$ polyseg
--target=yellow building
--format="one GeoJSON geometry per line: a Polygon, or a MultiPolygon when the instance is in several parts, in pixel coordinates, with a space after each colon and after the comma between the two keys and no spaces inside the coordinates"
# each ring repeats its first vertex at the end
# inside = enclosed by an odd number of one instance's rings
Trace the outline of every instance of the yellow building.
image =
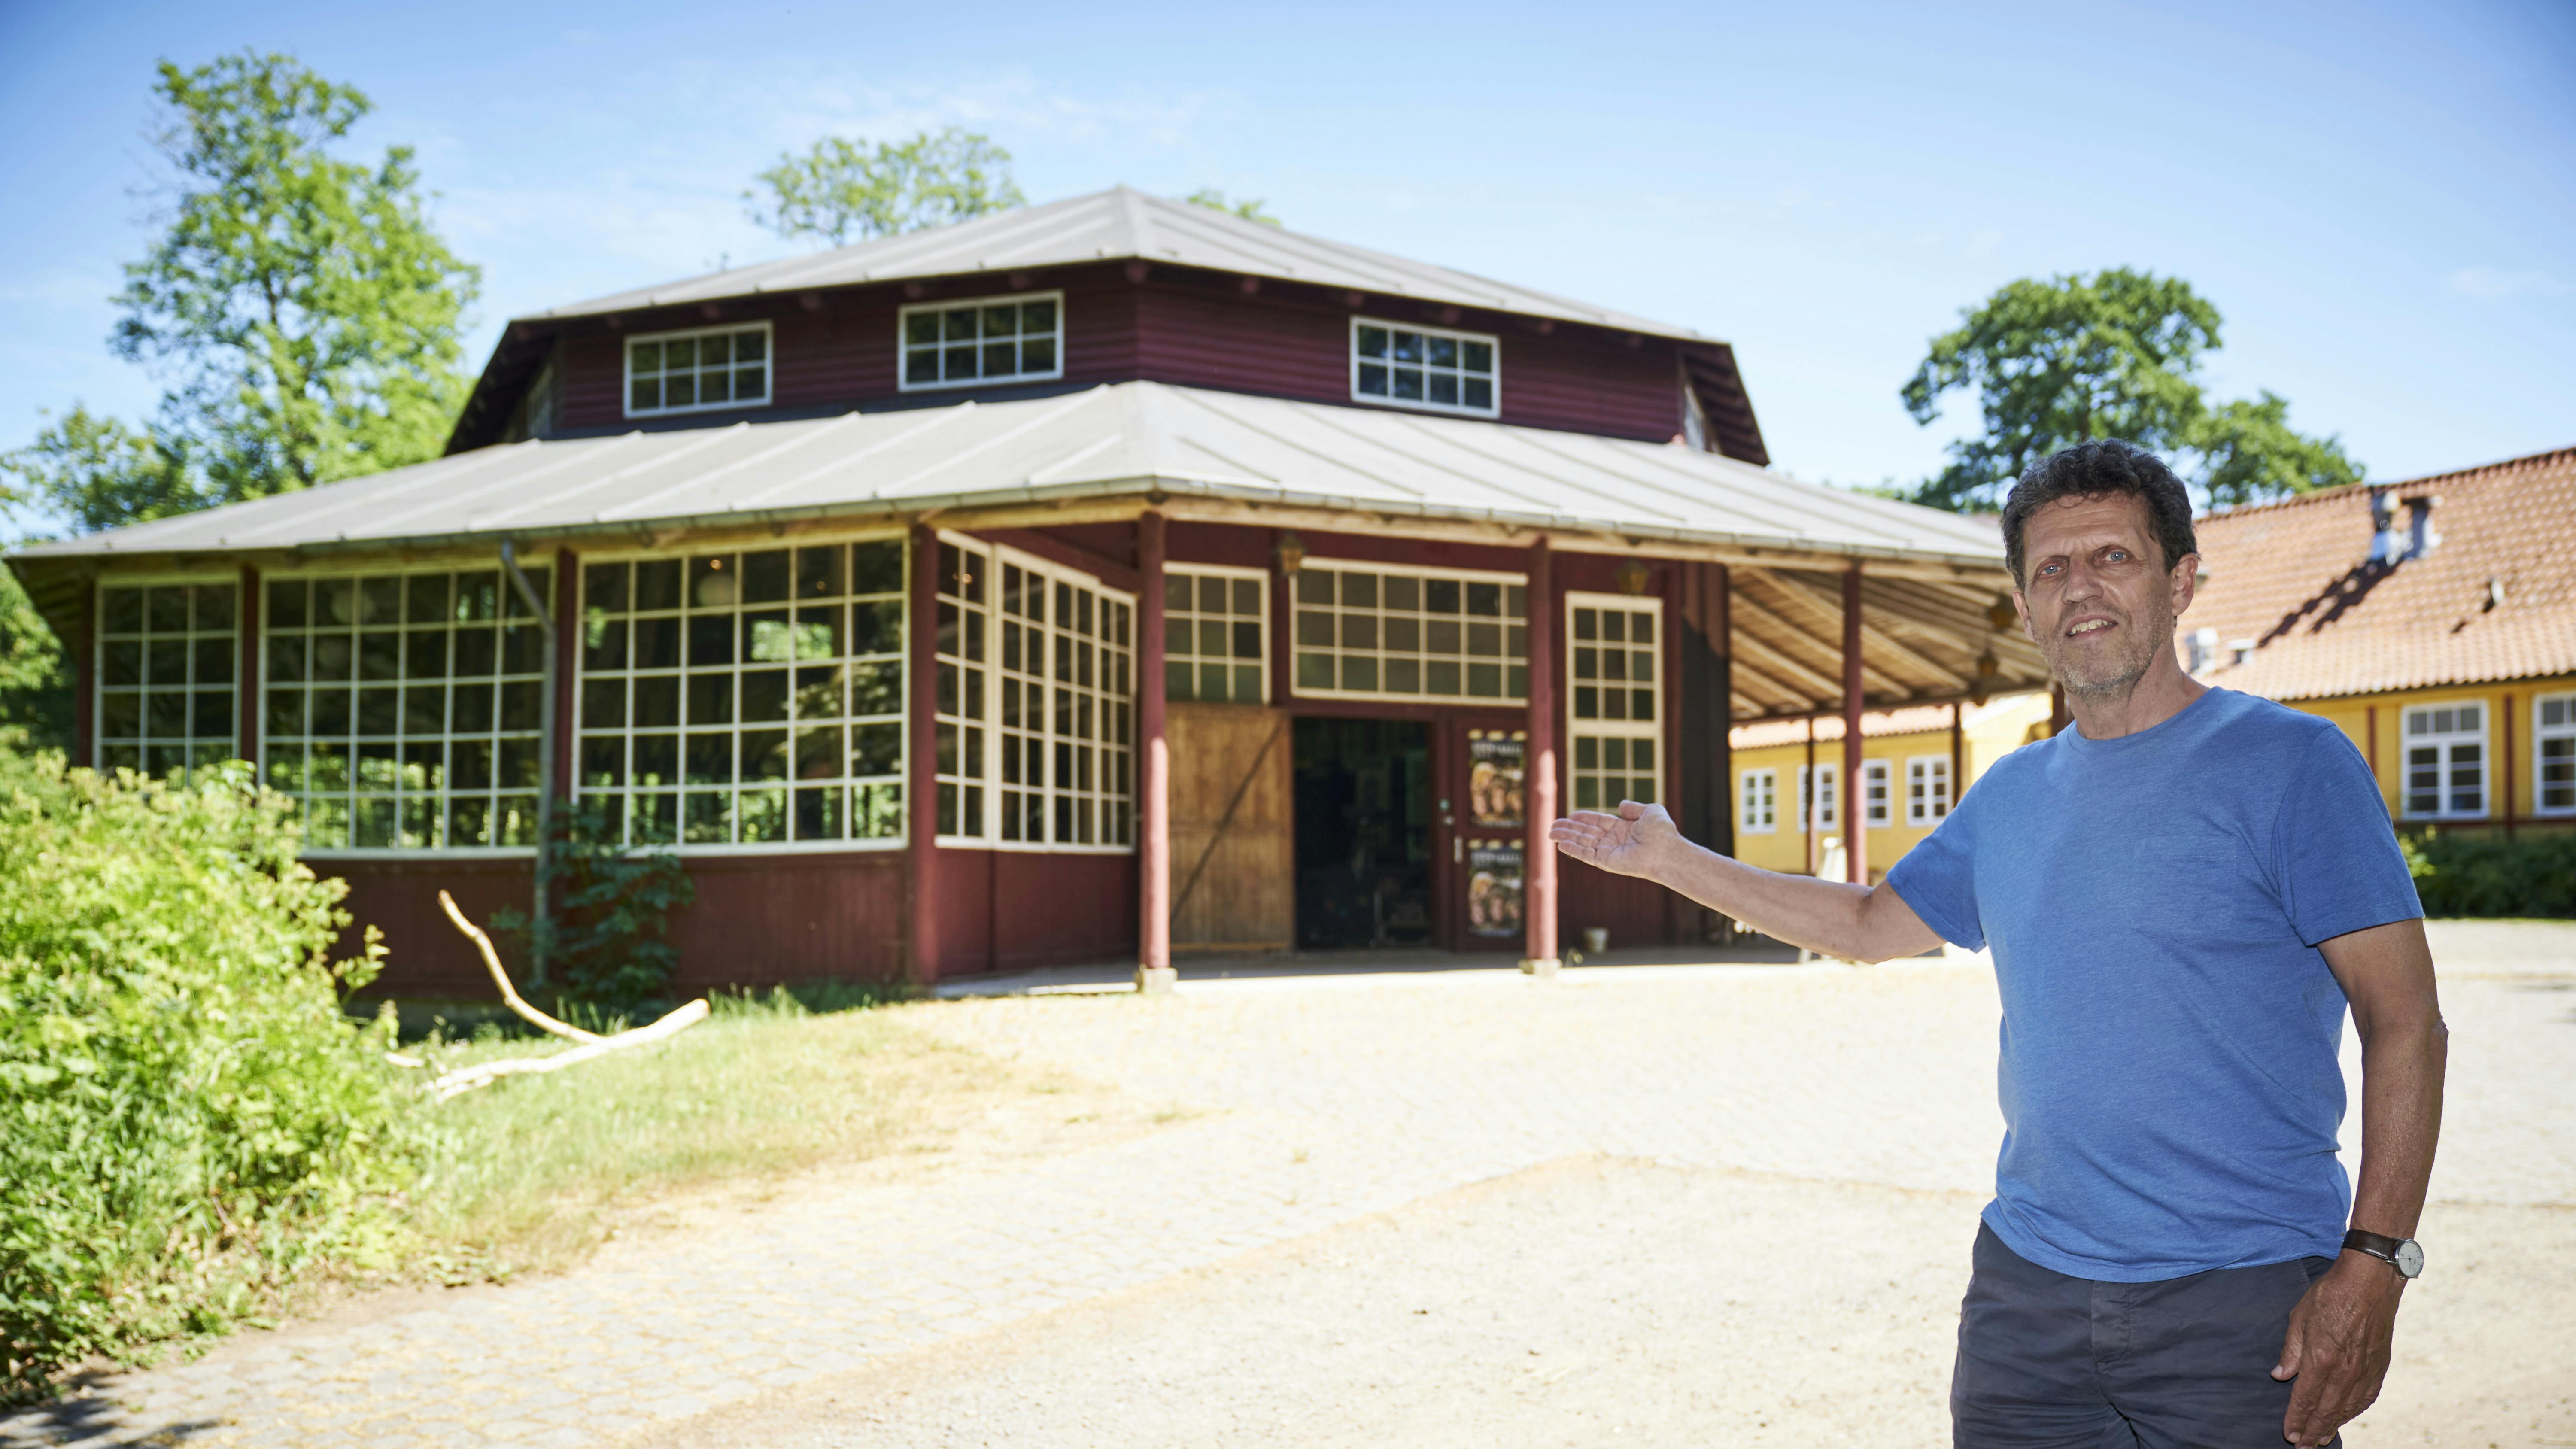
{"type": "Polygon", "coordinates": [[[2207,579],[2177,632],[2184,667],[2206,682],[2264,696],[2336,721],[2370,762],[2398,826],[2497,833],[2576,827],[2576,449],[2567,449],[2395,484],[2356,484],[2206,518],[2196,525],[2207,579]]]}
{"type": "MultiPolygon", "coordinates": [[[[1972,783],[2005,752],[2049,734],[2050,698],[2030,692],[1996,699],[1984,705],[1926,705],[1863,714],[1860,796],[1866,830],[1869,878],[1875,881],[1948,815],[1955,779],[1972,783]]],[[[1846,794],[1842,787],[1844,723],[1839,716],[1741,723],[1730,730],[1737,859],[1773,871],[1843,878],[1846,794]]]]}

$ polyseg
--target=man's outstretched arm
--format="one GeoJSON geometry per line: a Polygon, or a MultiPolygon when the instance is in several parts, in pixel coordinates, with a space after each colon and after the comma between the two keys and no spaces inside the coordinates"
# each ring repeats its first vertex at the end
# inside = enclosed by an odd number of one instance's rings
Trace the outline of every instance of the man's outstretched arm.
{"type": "MultiPolygon", "coordinates": [[[[2421,920],[2404,920],[2349,933],[2323,942],[2321,952],[2347,996],[2362,1049],[2362,1154],[2350,1225],[2382,1236],[2412,1238],[2426,1195],[2439,1131],[2448,1036],[2439,1010],[2434,971],[2421,920]]],[[[2347,1249],[2295,1308],[2275,1378],[2297,1378],[2283,1438],[2299,1446],[2321,1444],[2376,1399],[2390,1361],[2394,1319],[2405,1280],[2381,1259],[2347,1249]]]]}
{"type": "Polygon", "coordinates": [[[1552,824],[1550,838],[1564,855],[1607,871],[1651,880],[1779,940],[1833,957],[1869,962],[1920,954],[1941,944],[1941,939],[1893,890],[1770,872],[1718,855],[1683,838],[1663,806],[1624,802],[1615,814],[1581,810],[1552,824]]]}

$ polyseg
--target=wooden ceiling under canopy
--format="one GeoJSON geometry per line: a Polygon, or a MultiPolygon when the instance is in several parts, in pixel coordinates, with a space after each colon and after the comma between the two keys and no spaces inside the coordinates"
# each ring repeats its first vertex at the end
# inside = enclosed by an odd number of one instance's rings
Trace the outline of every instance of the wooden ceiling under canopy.
{"type": "MultiPolygon", "coordinates": [[[[1906,578],[1870,577],[1865,566],[1862,581],[1862,694],[1865,708],[1892,708],[2048,687],[2049,673],[2038,649],[1998,606],[2003,596],[1962,585],[1906,578]]],[[[1843,578],[1839,573],[1737,565],[1729,570],[1733,714],[1738,720],[1833,713],[1843,708],[1843,578]]]]}

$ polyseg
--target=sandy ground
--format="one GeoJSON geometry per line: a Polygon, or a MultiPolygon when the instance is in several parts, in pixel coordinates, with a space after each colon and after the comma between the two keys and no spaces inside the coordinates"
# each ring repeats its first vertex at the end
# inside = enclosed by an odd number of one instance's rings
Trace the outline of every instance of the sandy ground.
{"type": "MultiPolygon", "coordinates": [[[[1940,1445],[1948,1443],[1947,1379],[1977,1197],[1585,1157],[1563,1160],[1169,1280],[671,1428],[639,1444],[712,1449],[1081,1444],[1514,1445],[1940,1445]]],[[[2576,1441],[2576,1211],[2450,1205],[2429,1216],[2423,1236],[2441,1245],[2443,1274],[2409,1291],[2389,1393],[2345,1435],[2350,1445],[2526,1446],[2576,1441]]]]}

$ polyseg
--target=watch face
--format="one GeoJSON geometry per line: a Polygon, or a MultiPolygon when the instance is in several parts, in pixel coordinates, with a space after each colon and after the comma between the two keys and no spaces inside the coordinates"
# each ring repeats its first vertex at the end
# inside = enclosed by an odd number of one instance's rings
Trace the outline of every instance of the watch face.
{"type": "Polygon", "coordinates": [[[2420,1275],[2424,1265],[2423,1252],[2418,1243],[2408,1238],[2398,1244],[2394,1254],[2395,1265],[2404,1276],[2411,1279],[2420,1275]]]}

